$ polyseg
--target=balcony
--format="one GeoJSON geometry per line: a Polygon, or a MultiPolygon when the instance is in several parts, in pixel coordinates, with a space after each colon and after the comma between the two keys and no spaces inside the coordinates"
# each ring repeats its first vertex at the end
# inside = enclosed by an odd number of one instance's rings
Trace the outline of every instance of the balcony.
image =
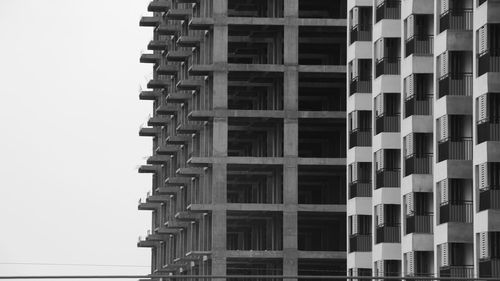
{"type": "Polygon", "coordinates": [[[354,94],[355,93],[371,93],[372,89],[372,85],[371,78],[366,80],[362,80],[358,77],[356,77],[352,79],[350,83],[350,95],[354,94]]]}
{"type": "Polygon", "coordinates": [[[157,128],[145,127],[141,127],[139,131],[139,136],[144,137],[156,137],[160,132],[161,131],[157,128]]]}
{"type": "Polygon", "coordinates": [[[169,10],[170,8],[170,1],[160,0],[158,1],[153,1],[149,3],[148,8],[147,8],[149,12],[165,12],[169,10]]]}
{"type": "Polygon", "coordinates": [[[473,89],[473,77],[472,73],[449,73],[439,78],[439,98],[449,95],[452,96],[471,96],[473,89]]]}
{"type": "Polygon", "coordinates": [[[358,146],[371,146],[371,130],[369,129],[357,129],[352,131],[351,131],[349,135],[349,148],[352,148],[358,146]]]}
{"type": "Polygon", "coordinates": [[[409,215],[411,216],[406,216],[406,225],[405,234],[416,233],[426,233],[430,234],[433,233],[433,215],[409,215]]]}
{"type": "Polygon", "coordinates": [[[202,86],[204,82],[204,81],[198,79],[194,79],[190,78],[192,79],[183,79],[179,81],[176,85],[177,89],[182,90],[187,90],[191,91],[195,90],[199,90],[202,86]]]}
{"type": "Polygon", "coordinates": [[[157,126],[166,126],[171,120],[171,118],[170,117],[162,116],[154,116],[150,117],[147,123],[149,127],[150,126],[154,127],[157,126]]]}
{"type": "Polygon", "coordinates": [[[427,116],[432,115],[433,111],[433,102],[432,95],[427,95],[420,97],[416,95],[412,95],[412,96],[406,98],[405,101],[405,118],[407,118],[414,115],[420,115],[427,116]]]}
{"type": "Polygon", "coordinates": [[[169,157],[166,159],[170,159],[170,156],[176,155],[181,149],[181,147],[177,145],[161,145],[156,149],[156,153],[159,155],[165,156],[169,157]]]}
{"type": "Polygon", "coordinates": [[[497,118],[493,119],[487,118],[477,122],[477,140],[478,144],[487,141],[500,141],[500,119],[497,118]]]}
{"type": "Polygon", "coordinates": [[[413,54],[413,55],[420,56],[429,56],[433,54],[433,36],[429,36],[415,35],[406,40],[405,45],[405,53],[406,57],[413,54]]]}
{"type": "Polygon", "coordinates": [[[372,197],[372,185],[370,182],[366,182],[354,181],[350,183],[349,184],[349,199],[355,198],[356,197],[372,197]]]}
{"type": "Polygon", "coordinates": [[[357,41],[366,41],[371,42],[372,40],[372,28],[371,24],[359,24],[351,28],[350,35],[351,44],[357,41]]]}
{"type": "Polygon", "coordinates": [[[472,160],[473,149],[472,144],[472,138],[458,138],[450,139],[452,138],[447,138],[438,142],[438,162],[446,160],[472,160]]]}
{"type": "Polygon", "coordinates": [[[195,36],[180,36],[177,40],[177,45],[181,47],[198,47],[203,39],[203,37],[195,36]]]}
{"type": "Polygon", "coordinates": [[[169,9],[165,16],[166,16],[167,19],[172,20],[188,20],[192,13],[192,9],[169,9]]]}
{"type": "Polygon", "coordinates": [[[488,187],[488,189],[480,190],[479,193],[479,211],[487,210],[488,209],[500,209],[500,189],[499,185],[494,187],[488,187]]]}
{"type": "Polygon", "coordinates": [[[139,25],[142,27],[155,27],[161,23],[162,19],[160,16],[143,16],[140,20],[139,25]]]}
{"type": "Polygon", "coordinates": [[[372,249],[372,235],[370,234],[353,234],[355,235],[350,235],[349,240],[349,252],[370,252],[372,249]]]}
{"type": "Polygon", "coordinates": [[[400,116],[398,115],[392,115],[390,116],[388,115],[383,114],[376,117],[376,134],[382,133],[385,132],[385,133],[392,132],[400,132],[400,116]]]}
{"type": "Polygon", "coordinates": [[[175,61],[182,62],[187,60],[192,53],[192,51],[190,50],[178,50],[176,51],[170,51],[168,52],[166,57],[167,61],[175,61]]]}
{"type": "Polygon", "coordinates": [[[385,187],[392,188],[399,188],[400,186],[400,169],[381,169],[376,172],[376,189],[385,187]]]}
{"type": "Polygon", "coordinates": [[[140,59],[140,63],[152,63],[154,64],[159,63],[162,57],[162,55],[158,53],[149,54],[143,53],[145,54],[141,54],[140,59]]]}
{"type": "Polygon", "coordinates": [[[376,244],[383,243],[399,243],[401,242],[400,235],[400,225],[396,223],[394,224],[388,225],[384,224],[376,226],[376,244]]]}
{"type": "Polygon", "coordinates": [[[189,92],[173,92],[175,93],[171,93],[166,96],[166,102],[169,103],[184,103],[192,99],[192,94],[189,92]]]}
{"type": "Polygon", "coordinates": [[[474,267],[471,265],[453,265],[455,266],[450,266],[440,267],[440,277],[464,277],[473,278],[474,276],[474,267]]]}
{"type": "Polygon", "coordinates": [[[447,202],[441,203],[440,208],[440,213],[439,222],[440,224],[445,223],[453,222],[468,223],[472,223],[474,214],[473,211],[473,201],[461,201],[451,202],[447,202]]]}
{"type": "Polygon", "coordinates": [[[141,165],[138,169],[138,173],[157,173],[158,171],[158,167],[154,165],[141,165]]]}
{"type": "Polygon", "coordinates": [[[432,174],[433,161],[433,157],[432,154],[422,154],[420,155],[414,154],[410,155],[405,157],[405,171],[404,176],[407,176],[413,174],[432,174]]]}
{"type": "Polygon", "coordinates": [[[376,77],[378,77],[381,75],[399,75],[400,73],[400,58],[398,57],[383,57],[385,58],[378,59],[376,63],[376,77]]]}
{"type": "Polygon", "coordinates": [[[496,257],[496,258],[483,259],[479,260],[479,277],[500,277],[500,258],[496,257]]]}
{"type": "Polygon", "coordinates": [[[177,75],[178,71],[178,67],[176,65],[170,64],[161,64],[163,65],[159,65],[156,69],[158,75],[177,75]]]}
{"type": "Polygon", "coordinates": [[[162,93],[162,91],[141,91],[141,92],[139,95],[139,99],[142,100],[155,100],[160,97],[161,97],[162,93]]]}
{"type": "Polygon", "coordinates": [[[167,41],[165,40],[152,40],[148,43],[148,47],[147,45],[148,50],[155,50],[162,51],[166,49],[168,45],[167,41]]]}
{"type": "Polygon", "coordinates": [[[482,53],[478,55],[477,66],[478,67],[477,71],[478,76],[480,76],[488,72],[500,72],[500,49],[490,49],[492,50],[487,50],[482,53]]]}
{"type": "Polygon", "coordinates": [[[396,0],[388,0],[386,1],[382,1],[376,8],[376,22],[378,22],[383,19],[400,19],[400,1],[396,0]]]}
{"type": "Polygon", "coordinates": [[[177,114],[179,109],[177,105],[170,105],[172,104],[167,105],[163,104],[164,105],[160,105],[156,110],[156,113],[159,115],[167,115],[167,116],[171,115],[175,115],[177,114]]]}
{"type": "Polygon", "coordinates": [[[180,27],[178,26],[165,23],[161,23],[163,24],[160,24],[156,30],[156,31],[158,34],[159,35],[176,36],[180,31],[180,27]]]}
{"type": "Polygon", "coordinates": [[[440,32],[447,30],[464,31],[468,31],[472,30],[473,26],[473,9],[451,9],[444,12],[440,15],[440,32]]]}
{"type": "Polygon", "coordinates": [[[168,88],[170,85],[170,81],[165,80],[161,79],[151,79],[147,84],[147,88],[155,89],[159,89],[168,88]]]}

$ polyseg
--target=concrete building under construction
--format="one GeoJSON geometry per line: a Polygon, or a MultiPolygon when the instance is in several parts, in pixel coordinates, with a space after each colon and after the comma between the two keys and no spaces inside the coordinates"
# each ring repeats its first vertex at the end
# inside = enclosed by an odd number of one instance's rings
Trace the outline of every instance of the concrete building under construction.
{"type": "Polygon", "coordinates": [[[147,197],[139,202],[139,209],[152,211],[152,229],[139,241],[138,246],[151,248],[152,258],[151,274],[196,275],[346,275],[346,145],[346,22],[347,0],[154,0],[146,7],[151,14],[140,19],[140,25],[152,28],[153,38],[147,46],[149,51],[141,55],[140,62],[153,64],[153,75],[147,85],[149,89],[140,93],[140,100],[149,100],[152,104],[152,114],[139,135],[153,138],[152,154],[138,172],[152,174],[152,188],[147,197]]]}

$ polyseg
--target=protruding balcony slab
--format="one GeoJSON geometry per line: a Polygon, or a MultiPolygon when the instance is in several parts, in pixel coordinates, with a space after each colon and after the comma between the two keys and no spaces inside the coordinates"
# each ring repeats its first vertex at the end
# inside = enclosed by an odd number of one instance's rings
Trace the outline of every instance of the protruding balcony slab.
{"type": "Polygon", "coordinates": [[[200,89],[203,84],[203,81],[199,80],[191,79],[182,79],[184,80],[180,80],[176,85],[177,89],[182,90],[196,90],[200,89]]]}
{"type": "Polygon", "coordinates": [[[175,214],[175,218],[180,221],[195,221],[201,219],[202,215],[202,214],[184,211],[182,212],[178,212],[175,214]]]}
{"type": "Polygon", "coordinates": [[[169,235],[163,234],[158,234],[154,233],[146,236],[146,240],[153,241],[164,241],[168,239],[169,237],[169,235]]]}
{"type": "Polygon", "coordinates": [[[190,222],[182,221],[167,221],[165,224],[166,227],[170,228],[183,229],[187,229],[188,227],[191,223],[190,222]]]}
{"type": "Polygon", "coordinates": [[[156,166],[152,165],[141,165],[138,169],[138,173],[156,173],[158,172],[158,168],[156,166]]]}
{"type": "Polygon", "coordinates": [[[188,27],[193,30],[207,30],[211,28],[214,24],[214,18],[192,18],[189,23],[188,27]]]}
{"type": "Polygon", "coordinates": [[[192,13],[192,9],[170,9],[166,14],[166,18],[172,20],[188,20],[192,13]]]}
{"type": "Polygon", "coordinates": [[[147,8],[149,12],[167,12],[170,8],[170,2],[164,0],[161,0],[157,1],[153,1],[149,3],[148,8],[147,8]]]}
{"type": "Polygon", "coordinates": [[[153,79],[149,81],[147,85],[148,88],[156,89],[160,89],[167,88],[170,86],[170,81],[165,80],[161,79],[153,79]]]}
{"type": "Polygon", "coordinates": [[[202,41],[202,38],[197,36],[180,36],[177,40],[177,45],[181,47],[197,47],[199,46],[201,41],[202,41]]]}
{"type": "Polygon", "coordinates": [[[149,210],[147,211],[155,210],[159,208],[161,204],[159,203],[146,202],[142,202],[142,200],[140,200],[138,204],[138,210],[149,210]]]}
{"type": "Polygon", "coordinates": [[[169,104],[170,105],[161,105],[156,109],[156,113],[159,115],[176,115],[178,111],[178,106],[169,104]]]}
{"type": "Polygon", "coordinates": [[[175,92],[176,93],[171,93],[167,95],[166,100],[169,103],[183,103],[192,99],[192,95],[191,93],[175,92]]]}
{"type": "Polygon", "coordinates": [[[162,94],[162,92],[160,91],[142,91],[139,95],[139,99],[142,100],[155,100],[161,96],[162,94]]]}
{"type": "Polygon", "coordinates": [[[153,203],[160,203],[165,202],[169,200],[170,200],[170,196],[164,195],[151,195],[146,198],[146,202],[153,203]]]}
{"type": "Polygon", "coordinates": [[[170,119],[169,117],[161,116],[152,116],[148,121],[148,126],[163,126],[167,125],[170,121],[170,119]]]}
{"type": "Polygon", "coordinates": [[[207,157],[190,157],[187,161],[188,165],[195,167],[207,167],[211,166],[212,163],[211,158],[207,157]]]}
{"type": "Polygon", "coordinates": [[[167,47],[167,41],[163,40],[151,40],[148,44],[147,48],[149,49],[147,50],[165,50],[167,47]]]}
{"type": "Polygon", "coordinates": [[[169,177],[165,180],[165,184],[166,186],[175,187],[180,187],[188,185],[190,181],[191,180],[186,178],[173,176],[174,177],[169,177]]]}
{"type": "Polygon", "coordinates": [[[181,168],[177,169],[176,173],[180,176],[193,177],[199,176],[200,175],[204,173],[204,168],[190,167],[188,168],[181,168]]]}
{"type": "Polygon", "coordinates": [[[162,64],[158,66],[156,70],[158,75],[177,75],[178,73],[178,69],[177,65],[169,64],[162,64]]]}
{"type": "Polygon", "coordinates": [[[198,76],[207,76],[214,71],[214,69],[213,65],[193,65],[188,68],[189,75],[198,76]]]}
{"type": "Polygon", "coordinates": [[[146,54],[141,54],[140,59],[140,63],[151,63],[155,64],[159,62],[161,59],[161,54],[148,54],[144,53],[146,54]]]}
{"type": "Polygon", "coordinates": [[[148,165],[149,164],[156,165],[162,165],[170,161],[170,156],[160,155],[152,155],[154,156],[150,156],[147,160],[148,165]]]}
{"type": "Polygon", "coordinates": [[[159,35],[163,35],[174,36],[178,34],[179,32],[179,27],[170,25],[165,23],[161,23],[156,30],[159,35]]]}
{"type": "Polygon", "coordinates": [[[202,125],[188,124],[180,124],[176,129],[177,133],[182,134],[192,134],[197,132],[201,130],[203,127],[202,125]]]}
{"type": "Polygon", "coordinates": [[[188,58],[192,53],[192,51],[190,50],[177,50],[175,51],[170,51],[168,52],[166,57],[167,61],[184,61],[188,59],[188,58]]]}
{"type": "Polygon", "coordinates": [[[165,146],[161,146],[156,149],[156,153],[159,155],[170,158],[171,155],[176,155],[180,150],[180,146],[176,145],[167,145],[165,146]]]}
{"type": "Polygon", "coordinates": [[[189,113],[188,114],[188,120],[193,121],[207,121],[213,118],[214,116],[214,111],[208,110],[194,110],[189,113]]]}
{"type": "Polygon", "coordinates": [[[166,186],[162,187],[158,187],[156,190],[156,192],[160,194],[171,195],[175,195],[180,191],[180,187],[176,186],[177,187],[171,187],[166,186]]]}
{"type": "Polygon", "coordinates": [[[160,23],[162,20],[160,16],[143,16],[140,20],[139,25],[142,27],[155,27],[160,24],[160,23]]]}
{"type": "Polygon", "coordinates": [[[157,135],[160,131],[159,132],[158,128],[145,127],[141,127],[139,131],[139,136],[144,137],[153,137],[157,136],[157,135]]]}
{"type": "Polygon", "coordinates": [[[154,241],[140,240],[142,241],[138,241],[137,246],[137,247],[141,247],[150,248],[157,247],[159,243],[158,241],[154,241]]]}
{"type": "Polygon", "coordinates": [[[179,231],[179,229],[175,229],[164,227],[166,226],[160,226],[162,227],[158,228],[157,232],[158,234],[162,234],[173,235],[178,233],[179,231]]]}
{"type": "Polygon", "coordinates": [[[191,136],[183,135],[177,135],[175,136],[169,136],[167,137],[165,142],[166,144],[175,145],[183,145],[189,142],[192,138],[191,136]]]}

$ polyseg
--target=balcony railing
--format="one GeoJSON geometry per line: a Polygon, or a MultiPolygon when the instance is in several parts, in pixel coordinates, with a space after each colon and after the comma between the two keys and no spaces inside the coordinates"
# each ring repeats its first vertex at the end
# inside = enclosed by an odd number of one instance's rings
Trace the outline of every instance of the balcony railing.
{"type": "Polygon", "coordinates": [[[454,96],[471,96],[473,89],[473,78],[472,73],[449,73],[439,78],[439,98],[449,95],[454,96]]]}
{"type": "Polygon", "coordinates": [[[432,174],[433,161],[433,157],[432,154],[428,154],[420,155],[413,154],[411,155],[406,157],[405,160],[405,172],[404,176],[407,176],[411,174],[432,174]]]}
{"type": "Polygon", "coordinates": [[[468,277],[473,278],[474,276],[474,269],[472,265],[457,265],[455,266],[450,266],[440,267],[440,277],[468,277]]]}
{"type": "Polygon", "coordinates": [[[479,277],[499,277],[500,275],[500,258],[491,258],[489,259],[483,259],[479,260],[479,277]]]}
{"type": "Polygon", "coordinates": [[[369,24],[359,24],[351,28],[350,34],[351,44],[357,41],[371,41],[372,39],[372,26],[369,24]]]}
{"type": "Polygon", "coordinates": [[[381,225],[376,226],[376,244],[381,243],[398,243],[401,241],[400,236],[400,224],[396,224],[388,225],[383,224],[381,225]]]}
{"type": "Polygon", "coordinates": [[[349,148],[352,148],[358,146],[371,146],[372,143],[371,138],[371,129],[358,129],[351,131],[349,135],[349,148]]]}
{"type": "Polygon", "coordinates": [[[411,216],[406,216],[406,229],[405,233],[407,234],[414,233],[433,233],[433,215],[409,215],[411,216]]]}
{"type": "Polygon", "coordinates": [[[371,78],[367,80],[362,80],[358,77],[356,77],[352,79],[350,83],[350,95],[354,94],[355,93],[371,93],[372,89],[372,87],[371,78]]]}
{"type": "Polygon", "coordinates": [[[487,141],[500,141],[500,119],[493,119],[487,118],[477,122],[477,138],[478,144],[487,141]]]}
{"type": "Polygon", "coordinates": [[[382,114],[376,117],[376,134],[378,134],[384,132],[399,132],[400,130],[400,116],[398,115],[393,115],[391,116],[382,114]]]}
{"type": "Polygon", "coordinates": [[[366,182],[354,181],[349,184],[349,199],[351,199],[357,197],[371,197],[372,195],[372,186],[370,182],[366,182]]]}
{"type": "Polygon", "coordinates": [[[478,76],[480,76],[488,72],[500,72],[500,49],[494,49],[492,50],[487,50],[482,53],[478,55],[477,68],[478,66],[478,76]]]}
{"type": "Polygon", "coordinates": [[[370,252],[372,249],[372,235],[370,234],[353,234],[355,235],[350,235],[349,240],[349,252],[370,252]]]}
{"type": "Polygon", "coordinates": [[[406,98],[405,103],[405,118],[415,115],[432,115],[433,111],[433,102],[432,95],[428,95],[421,97],[417,97],[416,95],[412,95],[412,96],[406,98]]]}
{"type": "Polygon", "coordinates": [[[438,162],[446,160],[472,160],[473,151],[472,144],[472,139],[470,138],[453,139],[447,138],[438,142],[438,162]]]}
{"type": "Polygon", "coordinates": [[[379,4],[376,8],[376,22],[377,22],[383,19],[400,19],[400,1],[398,0],[387,0],[389,1],[384,1],[379,4]]]}
{"type": "Polygon", "coordinates": [[[472,30],[473,26],[473,9],[452,9],[444,12],[440,15],[440,32],[447,30],[454,30],[465,31],[472,30]]]}
{"type": "Polygon", "coordinates": [[[473,223],[473,205],[472,201],[463,201],[459,202],[447,202],[441,203],[440,208],[440,223],[454,222],[469,223],[473,223]]]}
{"type": "Polygon", "coordinates": [[[497,186],[493,188],[491,187],[489,188],[484,190],[480,190],[479,195],[479,211],[490,209],[500,209],[500,187],[498,186],[497,186]]]}
{"type": "Polygon", "coordinates": [[[400,73],[400,58],[398,57],[385,57],[377,60],[376,65],[376,77],[378,77],[381,75],[399,75],[400,73]]]}
{"type": "Polygon", "coordinates": [[[408,56],[412,54],[415,55],[419,56],[426,55],[432,55],[433,53],[433,36],[427,36],[415,35],[406,40],[405,45],[405,55],[408,56]]]}
{"type": "Polygon", "coordinates": [[[376,172],[376,189],[384,187],[395,188],[399,188],[400,186],[400,169],[390,169],[392,170],[385,169],[381,169],[376,172]]]}

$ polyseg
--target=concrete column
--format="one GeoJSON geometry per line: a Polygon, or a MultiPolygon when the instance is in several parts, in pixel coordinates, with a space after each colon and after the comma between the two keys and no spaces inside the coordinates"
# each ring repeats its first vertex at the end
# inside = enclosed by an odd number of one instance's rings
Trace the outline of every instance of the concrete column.
{"type": "MultiPolygon", "coordinates": [[[[214,163],[212,169],[213,174],[212,179],[212,275],[226,275],[226,250],[227,222],[225,205],[226,203],[227,165],[225,164],[214,163]]],[[[219,280],[223,281],[223,279],[219,280]]]]}

